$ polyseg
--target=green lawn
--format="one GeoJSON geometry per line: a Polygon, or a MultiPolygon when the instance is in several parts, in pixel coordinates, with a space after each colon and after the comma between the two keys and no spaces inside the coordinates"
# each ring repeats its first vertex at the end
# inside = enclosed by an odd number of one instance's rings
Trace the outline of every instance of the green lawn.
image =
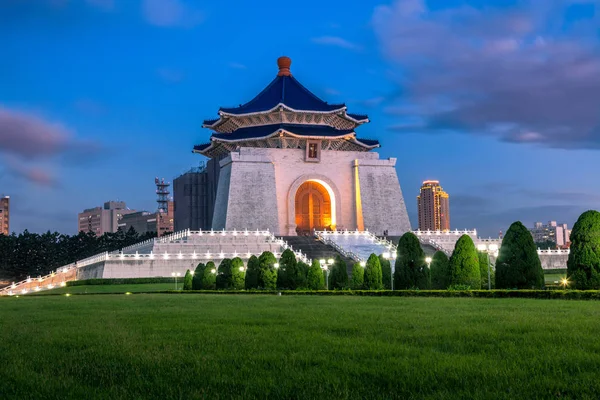
{"type": "Polygon", "coordinates": [[[571,301],[508,299],[341,297],[309,296],[136,294],[132,295],[19,297],[0,298],[0,399],[112,399],[273,398],[288,399],[345,398],[516,399],[597,399],[600,393],[600,339],[600,303],[592,301],[571,301]]]}
{"type": "Polygon", "coordinates": [[[561,279],[566,277],[567,274],[565,273],[561,274],[545,274],[544,276],[546,285],[547,284],[554,284],[555,282],[559,282],[560,284],[561,279]]]}
{"type": "MultiPolygon", "coordinates": [[[[124,293],[129,292],[133,293],[142,292],[150,292],[170,290],[175,290],[175,283],[153,283],[151,284],[128,284],[106,285],[90,285],[74,286],[60,287],[55,289],[37,292],[32,292],[32,294],[39,295],[73,293],[124,293]]],[[[178,282],[178,289],[182,289],[183,282],[178,282]]]]}

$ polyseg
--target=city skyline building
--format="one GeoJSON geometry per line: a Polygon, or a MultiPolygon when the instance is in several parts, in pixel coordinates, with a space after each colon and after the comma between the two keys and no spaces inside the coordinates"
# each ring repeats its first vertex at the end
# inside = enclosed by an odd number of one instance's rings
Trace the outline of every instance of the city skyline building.
{"type": "Polygon", "coordinates": [[[442,188],[437,180],[425,180],[420,189],[420,193],[417,197],[419,231],[450,231],[450,216],[449,195],[442,188]]]}
{"type": "Polygon", "coordinates": [[[536,222],[530,231],[533,237],[535,243],[553,242],[558,247],[566,247],[570,242],[570,237],[571,231],[566,223],[558,224],[557,221],[549,221],[546,225],[541,222],[536,222]]]}
{"type": "Polygon", "coordinates": [[[10,235],[10,196],[4,196],[0,198],[0,234],[6,235],[6,236],[10,235]]]}
{"type": "Polygon", "coordinates": [[[137,212],[133,210],[128,209],[125,202],[121,201],[109,201],[104,203],[102,207],[99,206],[94,208],[86,209],[82,212],[78,214],[78,232],[92,232],[97,236],[101,236],[105,233],[115,233],[118,229],[118,224],[124,215],[137,212]]]}
{"type": "Polygon", "coordinates": [[[199,166],[190,169],[173,180],[174,208],[174,225],[175,231],[179,231],[187,229],[194,230],[210,230],[212,226],[212,220],[217,190],[217,185],[220,167],[217,159],[210,159],[207,163],[201,162],[199,166]]]}

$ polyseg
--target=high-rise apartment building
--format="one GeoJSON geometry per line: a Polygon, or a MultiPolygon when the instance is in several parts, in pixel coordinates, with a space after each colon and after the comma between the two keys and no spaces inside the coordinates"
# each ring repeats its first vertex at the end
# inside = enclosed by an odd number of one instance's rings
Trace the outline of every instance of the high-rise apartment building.
{"type": "Polygon", "coordinates": [[[103,207],[97,207],[85,210],[81,213],[78,214],[78,232],[92,232],[101,237],[104,233],[115,232],[117,231],[119,226],[118,223],[122,218],[125,215],[136,212],[132,210],[127,209],[125,202],[115,201],[104,202],[103,207]]]}
{"type": "Polygon", "coordinates": [[[10,196],[4,196],[0,198],[0,234],[6,235],[10,234],[10,196]]]}
{"type": "Polygon", "coordinates": [[[547,225],[540,222],[536,222],[533,229],[529,229],[533,237],[535,243],[551,242],[555,243],[557,247],[566,247],[570,242],[570,235],[571,231],[565,223],[559,224],[555,221],[549,221],[547,225]]]}
{"type": "Polygon", "coordinates": [[[417,197],[419,230],[444,231],[450,230],[450,221],[449,196],[442,188],[437,180],[428,180],[423,182],[420,191],[420,195],[417,197]]]}

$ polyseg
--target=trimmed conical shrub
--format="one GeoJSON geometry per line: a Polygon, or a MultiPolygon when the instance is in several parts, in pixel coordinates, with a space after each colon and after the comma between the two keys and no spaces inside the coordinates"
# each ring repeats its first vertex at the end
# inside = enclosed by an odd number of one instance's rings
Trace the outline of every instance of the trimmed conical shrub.
{"type": "Polygon", "coordinates": [[[245,289],[254,289],[258,288],[258,279],[260,270],[259,266],[259,262],[258,258],[254,255],[249,258],[248,262],[245,277],[245,289]]]}
{"type": "Polygon", "coordinates": [[[422,249],[419,241],[416,235],[411,232],[406,232],[400,239],[398,245],[394,276],[394,289],[429,289],[429,272],[425,260],[425,255],[422,249]]]}
{"type": "Polygon", "coordinates": [[[391,290],[392,286],[392,275],[391,264],[389,260],[384,258],[383,255],[379,255],[379,259],[381,267],[382,273],[382,278],[383,288],[387,290],[391,290]]]}
{"type": "Polygon", "coordinates": [[[226,258],[221,261],[217,270],[216,285],[217,289],[232,289],[232,279],[231,259],[226,258]]]}
{"type": "Polygon", "coordinates": [[[432,289],[444,290],[448,288],[451,284],[451,275],[449,265],[449,260],[446,254],[442,251],[437,251],[433,256],[430,268],[431,268],[431,285],[432,289]]]}
{"type": "Polygon", "coordinates": [[[339,255],[335,257],[335,261],[333,265],[329,274],[329,280],[330,278],[329,287],[330,290],[340,289],[344,289],[348,287],[348,279],[347,266],[345,262],[339,255]]]}
{"type": "Polygon", "coordinates": [[[364,284],[364,267],[361,266],[360,263],[356,263],[353,265],[350,285],[351,289],[355,290],[359,290],[363,288],[364,284]]]}
{"type": "Polygon", "coordinates": [[[230,287],[233,289],[240,290],[244,288],[245,282],[245,272],[243,260],[239,257],[235,257],[235,258],[231,260],[231,280],[230,287]]]}
{"type": "Polygon", "coordinates": [[[318,260],[313,260],[311,265],[308,271],[307,278],[307,285],[309,289],[314,290],[321,290],[325,289],[325,283],[323,271],[318,260]]]}
{"type": "Polygon", "coordinates": [[[382,276],[382,271],[378,256],[376,254],[372,253],[369,257],[366,263],[364,277],[364,288],[368,290],[379,290],[383,289],[382,276]]]}
{"type": "Polygon", "coordinates": [[[496,288],[505,289],[523,289],[542,288],[544,285],[544,275],[540,260],[531,233],[519,220],[511,225],[504,236],[496,263],[496,288]]]}
{"type": "Polygon", "coordinates": [[[449,261],[449,265],[451,276],[451,286],[465,286],[471,289],[481,289],[481,279],[479,267],[479,260],[477,251],[471,238],[467,235],[462,235],[456,243],[453,253],[449,261]]]}
{"type": "Polygon", "coordinates": [[[202,285],[202,281],[204,272],[205,267],[207,266],[203,263],[199,263],[195,269],[192,281],[192,289],[195,290],[199,290],[203,289],[202,285]]]}
{"type": "Polygon", "coordinates": [[[193,281],[193,277],[189,269],[188,269],[185,274],[184,279],[183,290],[192,290],[193,281]]]}
{"type": "Polygon", "coordinates": [[[274,266],[277,262],[277,260],[273,254],[273,253],[266,251],[261,254],[258,260],[259,264],[258,287],[263,289],[272,290],[276,289],[277,277],[277,270],[274,266]]]}
{"type": "Polygon", "coordinates": [[[574,282],[576,289],[600,289],[600,211],[589,210],[580,215],[571,232],[570,241],[571,239],[570,252],[567,265],[569,279],[574,282]]]}
{"type": "Polygon", "coordinates": [[[217,270],[215,266],[214,262],[210,261],[206,265],[203,272],[202,283],[202,289],[209,290],[214,290],[216,287],[216,278],[217,270]]]}

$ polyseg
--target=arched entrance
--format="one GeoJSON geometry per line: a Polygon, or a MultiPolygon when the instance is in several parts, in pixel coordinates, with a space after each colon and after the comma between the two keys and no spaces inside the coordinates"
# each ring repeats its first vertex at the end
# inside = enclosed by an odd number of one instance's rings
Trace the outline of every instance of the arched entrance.
{"type": "Polygon", "coordinates": [[[330,195],[327,189],[321,183],[314,181],[306,181],[298,188],[295,198],[295,220],[298,232],[309,232],[315,229],[320,230],[330,229],[332,224],[332,204],[330,195]]]}

